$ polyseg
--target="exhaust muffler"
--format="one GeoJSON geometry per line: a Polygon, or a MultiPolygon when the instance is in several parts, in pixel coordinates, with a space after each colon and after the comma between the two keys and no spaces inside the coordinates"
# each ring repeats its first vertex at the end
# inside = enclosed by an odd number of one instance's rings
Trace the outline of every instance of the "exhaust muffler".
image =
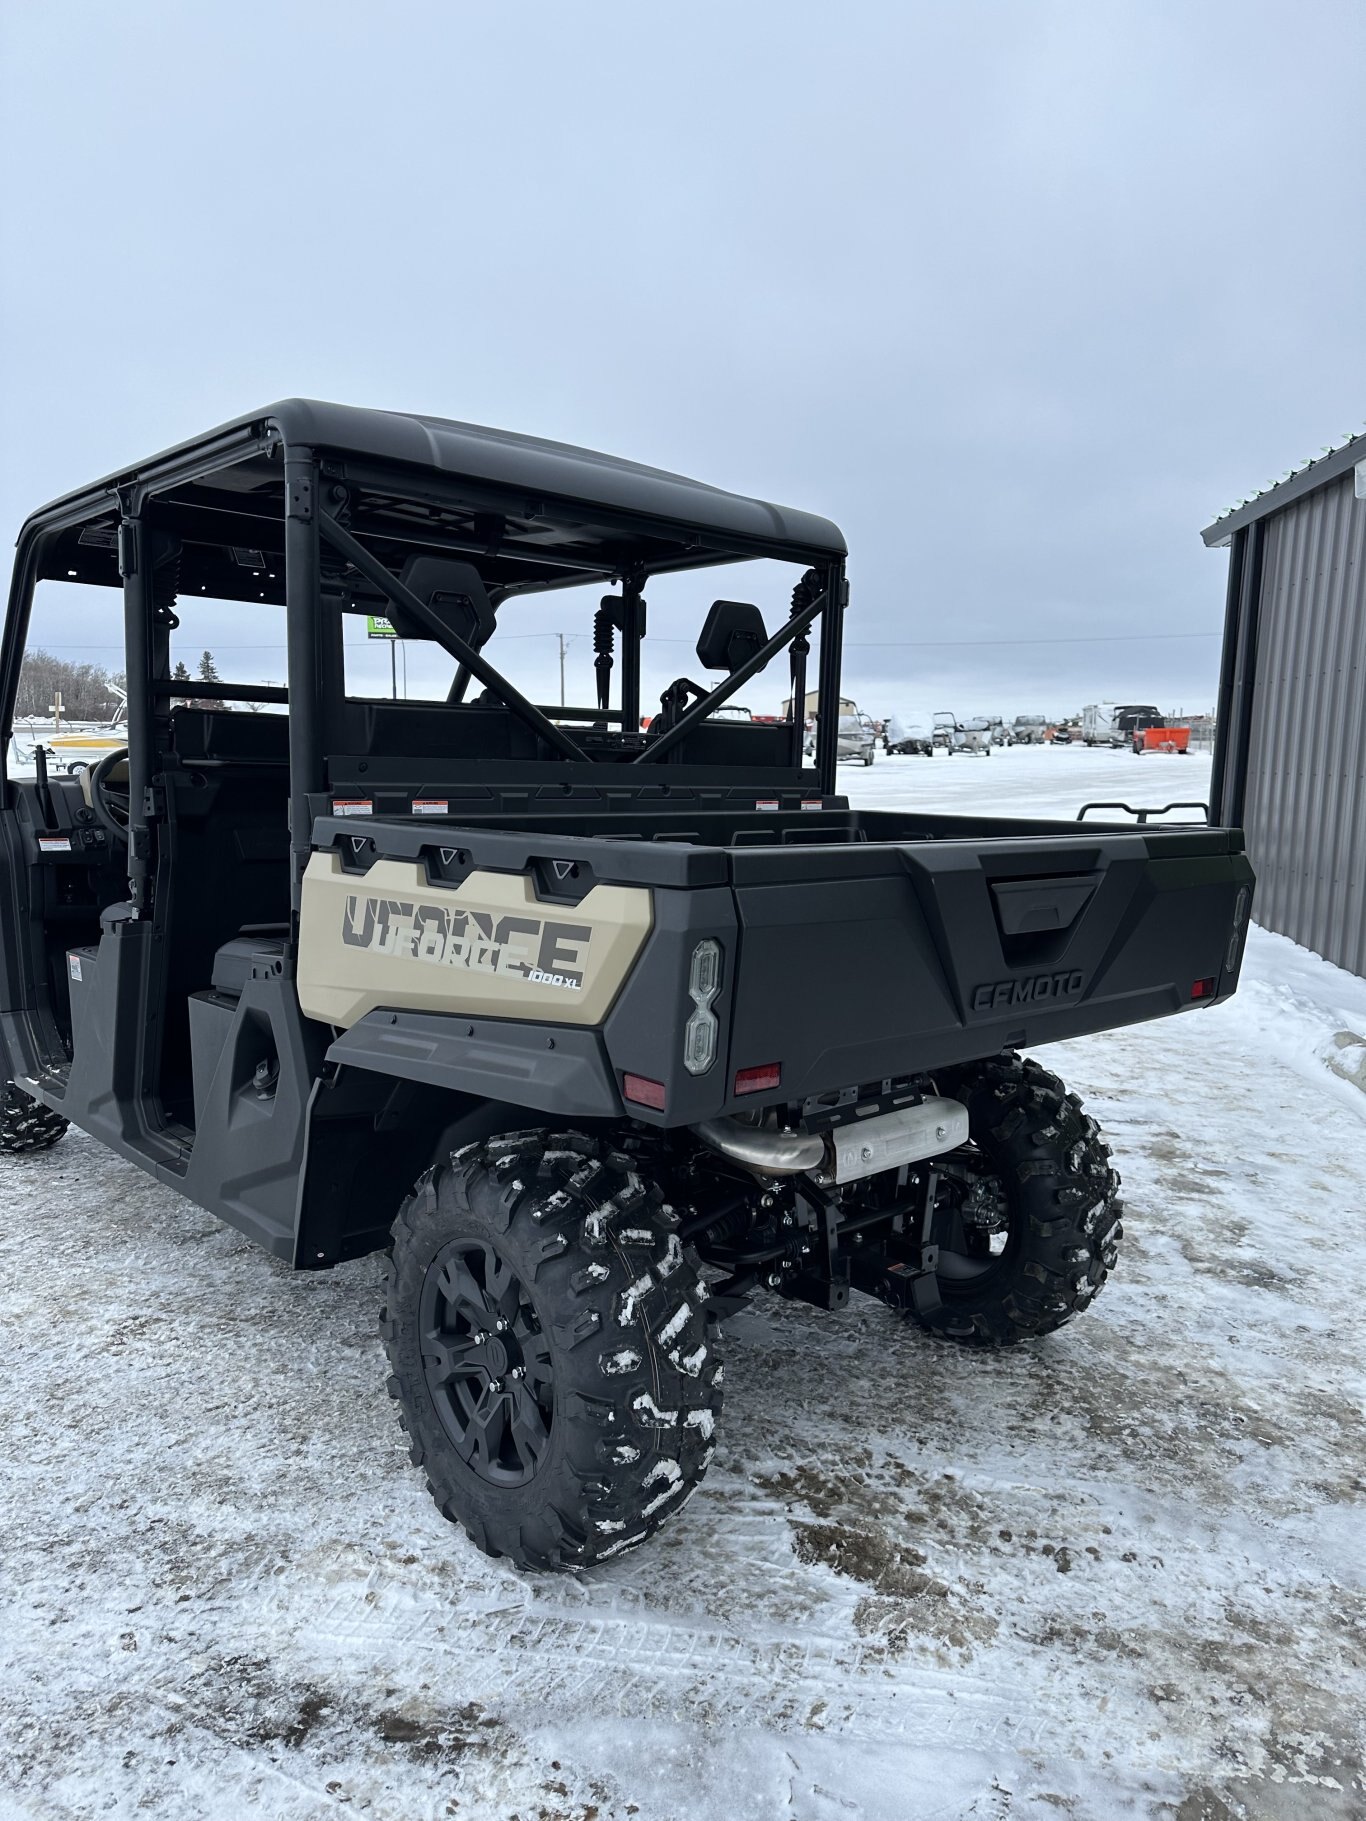
{"type": "Polygon", "coordinates": [[[823,1133],[784,1132],[751,1125],[729,1118],[709,1120],[692,1128],[707,1146],[759,1175],[810,1174],[823,1186],[842,1184],[951,1151],[968,1140],[967,1109],[957,1100],[935,1096],[909,1107],[848,1122],[823,1133]]]}

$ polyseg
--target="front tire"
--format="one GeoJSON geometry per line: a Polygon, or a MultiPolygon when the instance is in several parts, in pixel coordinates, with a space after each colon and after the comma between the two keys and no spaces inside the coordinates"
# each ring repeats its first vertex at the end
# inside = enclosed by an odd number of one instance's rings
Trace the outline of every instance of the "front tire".
{"type": "Polygon", "coordinates": [[[21,1090],[12,1082],[5,1082],[0,1101],[0,1151],[12,1154],[25,1154],[50,1149],[67,1133],[70,1122],[21,1090]]]}
{"type": "Polygon", "coordinates": [[[444,1517],[461,1524],[482,1551],[534,1570],[590,1566],[644,1542],[701,1482],[713,1452],[723,1382],[707,1288],[658,1189],[644,1184],[630,1157],[577,1134],[522,1133],[469,1148],[422,1178],[396,1219],[380,1327],[412,1456],[444,1517]]]}
{"type": "Polygon", "coordinates": [[[907,1311],[927,1329],[965,1346],[998,1347],[1050,1334],[1089,1306],[1115,1265],[1122,1232],[1119,1180],[1096,1122],[1083,1112],[1080,1100],[1035,1061],[1008,1054],[939,1084],[968,1108],[969,1149],[944,1160],[934,1222],[934,1243],[939,1246],[938,1308],[907,1311]]]}

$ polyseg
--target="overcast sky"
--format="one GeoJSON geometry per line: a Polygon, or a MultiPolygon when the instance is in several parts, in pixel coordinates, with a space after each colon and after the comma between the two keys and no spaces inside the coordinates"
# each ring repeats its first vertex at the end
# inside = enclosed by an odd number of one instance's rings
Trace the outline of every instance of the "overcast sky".
{"type": "MultiPolygon", "coordinates": [[[[1360,98],[1366,90],[1366,10],[1358,0],[1175,0],[906,4],[442,4],[27,4],[0,0],[0,528],[8,541],[35,504],[228,417],[291,393],[425,411],[601,448],[834,517],[853,550],[845,683],[864,706],[1063,711],[1098,696],[1198,707],[1213,699],[1226,560],[1197,537],[1215,514],[1366,420],[1366,238],[1360,98]]],[[[556,609],[528,610],[525,658],[537,694],[557,692],[556,609]]],[[[658,598],[652,633],[694,636],[708,592],[701,582],[696,616],[677,587],[658,598]]],[[[697,668],[685,645],[659,645],[649,676],[697,668]]],[[[569,647],[570,698],[589,690],[588,639],[569,647]]],[[[208,629],[217,644],[247,643],[231,622],[208,629]]],[[[779,681],[750,706],[776,707],[779,681]]]]}

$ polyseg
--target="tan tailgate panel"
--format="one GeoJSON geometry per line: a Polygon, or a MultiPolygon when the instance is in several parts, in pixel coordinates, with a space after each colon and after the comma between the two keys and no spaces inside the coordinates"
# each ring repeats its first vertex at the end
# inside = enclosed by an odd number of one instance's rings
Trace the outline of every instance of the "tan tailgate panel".
{"type": "Polygon", "coordinates": [[[334,1026],[347,1028],[376,1007],[500,1016],[576,1025],[597,1024],[607,1015],[653,924],[650,890],[598,883],[576,906],[538,901],[527,875],[474,871],[457,887],[431,883],[420,863],[381,858],[363,875],[344,871],[338,853],[314,853],[304,877],[297,982],[300,1005],[307,1016],[334,1026]]]}

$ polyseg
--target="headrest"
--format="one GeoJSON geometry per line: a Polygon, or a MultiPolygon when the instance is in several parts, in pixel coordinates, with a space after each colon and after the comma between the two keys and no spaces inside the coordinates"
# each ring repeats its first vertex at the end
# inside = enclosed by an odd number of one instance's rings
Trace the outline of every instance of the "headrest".
{"type": "Polygon", "coordinates": [[[766,643],[767,635],[762,614],[756,605],[719,599],[712,604],[696,647],[699,662],[709,670],[734,672],[766,643]]]}
{"type": "MultiPolygon", "coordinates": [[[[431,554],[414,554],[407,559],[400,575],[401,583],[437,613],[445,625],[476,649],[485,644],[497,626],[495,614],[480,574],[472,564],[461,559],[431,554]]],[[[402,609],[395,606],[387,615],[401,636],[429,637],[424,627],[407,625],[402,609]]]]}

